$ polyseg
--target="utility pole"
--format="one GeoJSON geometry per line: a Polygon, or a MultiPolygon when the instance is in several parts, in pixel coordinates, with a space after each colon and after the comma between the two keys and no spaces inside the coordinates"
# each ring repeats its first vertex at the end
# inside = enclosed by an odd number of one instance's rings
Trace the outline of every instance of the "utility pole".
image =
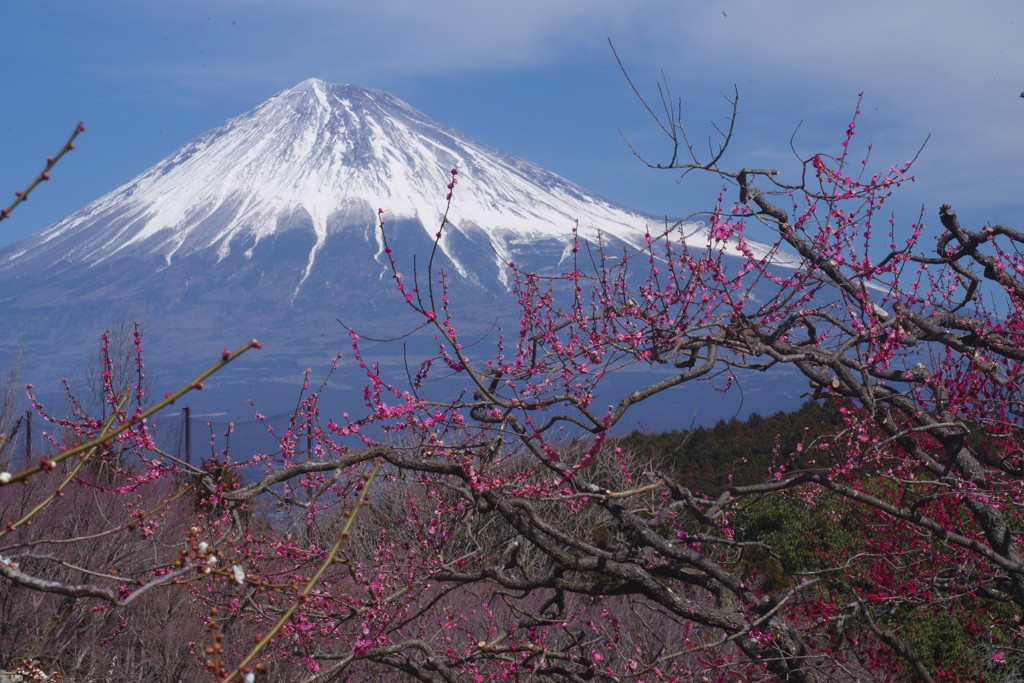
{"type": "MultiPolygon", "coordinates": [[[[307,526],[307,542],[312,545],[316,543],[317,539],[317,532],[313,512],[313,507],[314,501],[312,489],[308,487],[306,492],[307,502],[306,516],[307,526]]],[[[312,460],[313,454],[313,445],[312,422],[307,420],[306,429],[306,439],[307,461],[312,460]]]]}
{"type": "Polygon", "coordinates": [[[32,410],[26,410],[26,427],[25,450],[25,455],[24,466],[27,468],[32,461],[32,410]]]}
{"type": "Polygon", "coordinates": [[[185,463],[190,466],[191,463],[191,430],[190,407],[186,405],[183,409],[184,431],[184,439],[185,463]]]}

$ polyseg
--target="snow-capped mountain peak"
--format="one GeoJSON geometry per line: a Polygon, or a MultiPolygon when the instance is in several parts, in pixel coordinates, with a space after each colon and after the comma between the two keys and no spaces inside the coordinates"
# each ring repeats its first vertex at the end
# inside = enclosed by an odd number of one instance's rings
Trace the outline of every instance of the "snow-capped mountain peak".
{"type": "MultiPolygon", "coordinates": [[[[440,270],[463,339],[487,340],[496,328],[517,330],[517,311],[504,290],[510,286],[508,260],[531,272],[565,272],[575,236],[594,243],[600,234],[610,256],[645,245],[647,232],[663,231],[663,221],[609,202],[530,162],[505,154],[438,123],[385,92],[309,79],[198,137],[134,179],[45,230],[0,251],[0,308],[4,321],[0,351],[28,347],[30,376],[83,366],[100,332],[128,319],[144,324],[149,369],[166,382],[186,381],[234,341],[256,337],[264,343],[243,392],[271,394],[293,382],[295,373],[331,357],[349,342],[337,319],[368,337],[401,337],[404,343],[434,346],[432,340],[406,338],[423,320],[404,306],[403,295],[424,297],[425,305],[444,306],[436,295],[440,270]],[[397,291],[378,227],[378,209],[383,209],[392,254],[405,275],[402,295],[397,291]],[[459,169],[453,202],[435,252],[453,168],[459,169]]],[[[703,226],[687,225],[682,231],[687,247],[716,246],[703,226]]],[[[410,357],[404,350],[377,359],[403,368],[410,357]]],[[[768,253],[768,247],[747,243],[755,252],[768,253]]]]}
{"type": "MultiPolygon", "coordinates": [[[[448,230],[465,233],[474,228],[485,231],[496,262],[513,256],[521,245],[540,239],[567,240],[570,228],[578,222],[580,236],[592,239],[599,233],[638,245],[648,227],[658,228],[656,220],[599,198],[534,164],[500,152],[436,122],[386,92],[349,85],[333,85],[311,78],[279,93],[257,107],[200,136],[141,175],[31,239],[31,248],[6,255],[7,264],[56,242],[67,245],[63,258],[90,265],[129,254],[159,255],[167,265],[183,254],[215,249],[219,260],[239,251],[250,256],[254,246],[270,236],[301,223],[315,234],[298,287],[310,275],[330,233],[357,225],[374,225],[380,207],[389,220],[418,220],[426,234],[434,234],[442,218],[451,168],[460,170],[448,230]]],[[[447,254],[460,272],[469,268],[453,253],[447,254]]]]}

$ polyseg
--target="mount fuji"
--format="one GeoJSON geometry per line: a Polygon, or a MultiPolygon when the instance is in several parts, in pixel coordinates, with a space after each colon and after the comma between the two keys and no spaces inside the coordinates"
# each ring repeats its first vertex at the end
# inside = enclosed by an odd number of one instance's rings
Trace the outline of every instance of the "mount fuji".
{"type": "MultiPolygon", "coordinates": [[[[80,368],[102,330],[120,320],[142,320],[149,364],[161,385],[184,381],[219,355],[219,350],[256,336],[265,349],[246,358],[247,367],[227,369],[218,383],[235,386],[247,395],[292,391],[305,367],[320,368],[349,342],[337,319],[370,336],[395,337],[409,324],[394,291],[378,223],[382,209],[390,242],[405,268],[423,267],[445,215],[452,169],[458,169],[458,182],[434,265],[449,274],[456,299],[472,305],[461,309],[482,334],[497,321],[508,326],[509,261],[525,268],[552,272],[564,269],[571,252],[574,225],[580,238],[595,244],[599,238],[611,249],[643,246],[647,232],[664,230],[664,220],[609,202],[532,163],[501,152],[434,121],[385,92],[309,79],[197,138],[139,176],[45,230],[0,251],[0,312],[6,323],[0,335],[0,350],[24,346],[29,380],[43,374],[61,376],[80,368]]],[[[705,228],[696,224],[683,227],[689,244],[707,243],[705,228]]],[[[401,350],[382,347],[373,359],[402,364],[401,350]]]]}
{"type": "Polygon", "coordinates": [[[307,281],[332,270],[330,241],[337,239],[368,241],[378,257],[382,246],[375,236],[378,208],[383,208],[388,219],[416,223],[429,241],[441,222],[450,168],[459,169],[461,182],[448,233],[439,246],[461,277],[470,277],[482,265],[504,277],[504,263],[511,258],[546,250],[563,251],[575,221],[583,238],[596,239],[598,232],[613,240],[640,245],[652,218],[595,196],[536,165],[495,150],[431,120],[385,92],[309,79],[192,141],[133,180],[0,256],[0,274],[27,267],[95,267],[125,259],[153,258],[162,261],[161,272],[197,255],[224,264],[236,257],[258,264],[257,252],[269,242],[290,242],[306,259],[291,293],[296,296],[307,281]],[[461,255],[459,241],[488,245],[493,251],[485,264],[468,262],[461,255]]]}

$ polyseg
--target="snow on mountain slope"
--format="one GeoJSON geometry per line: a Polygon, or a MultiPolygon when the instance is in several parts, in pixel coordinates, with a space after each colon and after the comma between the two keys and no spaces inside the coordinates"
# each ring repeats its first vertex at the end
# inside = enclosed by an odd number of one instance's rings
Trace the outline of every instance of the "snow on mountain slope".
{"type": "MultiPolygon", "coordinates": [[[[432,235],[440,224],[450,169],[457,168],[460,176],[448,230],[467,234],[473,227],[484,231],[497,267],[537,240],[568,240],[570,228],[578,222],[580,236],[595,242],[598,233],[628,244],[641,245],[646,230],[661,231],[664,222],[593,195],[541,167],[488,147],[434,121],[385,92],[309,79],[194,140],[130,182],[0,256],[0,272],[23,259],[47,253],[42,262],[69,261],[89,266],[126,254],[159,255],[168,265],[179,255],[214,250],[219,260],[240,249],[251,258],[253,246],[297,219],[308,223],[315,237],[298,284],[308,278],[331,232],[375,223],[378,208],[384,208],[386,218],[417,220],[427,235],[432,235]]],[[[463,275],[478,265],[463,263],[444,240],[440,246],[463,275]]],[[[706,244],[706,232],[689,225],[690,243],[706,244]]]]}
{"type": "MultiPolygon", "coordinates": [[[[128,252],[159,254],[168,264],[179,254],[214,249],[222,259],[244,242],[251,257],[252,246],[278,230],[283,217],[301,215],[310,222],[315,236],[303,277],[307,277],[330,232],[355,224],[373,223],[379,206],[389,218],[417,219],[429,234],[440,224],[450,169],[459,168],[460,182],[450,218],[454,231],[474,226],[484,229],[498,255],[511,256],[519,245],[543,238],[565,239],[577,219],[581,236],[594,240],[598,232],[638,245],[648,227],[658,230],[657,220],[598,198],[536,165],[502,153],[432,121],[408,105],[383,92],[309,79],[197,138],[132,181],[96,201],[1,258],[4,266],[74,236],[63,257],[89,266],[128,252]]],[[[470,265],[456,262],[460,271],[470,265]]]]}
{"type": "MultiPolygon", "coordinates": [[[[424,261],[441,223],[453,167],[459,179],[435,267],[448,272],[463,331],[482,339],[497,326],[515,325],[516,308],[507,302],[508,260],[528,269],[550,272],[566,269],[575,225],[580,238],[596,243],[599,234],[611,250],[643,246],[648,229],[656,235],[665,229],[664,220],[611,203],[536,165],[488,147],[438,123],[385,92],[309,79],[197,138],[133,180],[45,230],[0,251],[0,350],[30,346],[33,361],[46,368],[79,363],[72,355],[92,348],[97,335],[119,317],[144,320],[149,353],[165,368],[164,377],[187,377],[215,350],[255,336],[263,342],[261,380],[294,376],[293,372],[321,363],[346,344],[338,318],[372,336],[395,337],[419,323],[397,302],[378,227],[378,208],[383,209],[390,240],[406,274],[424,278],[424,261]]],[[[710,233],[699,224],[681,226],[688,246],[707,247],[710,233]]],[[[750,243],[750,248],[767,254],[768,246],[750,243]]],[[[405,363],[404,351],[389,362],[405,363]]]]}

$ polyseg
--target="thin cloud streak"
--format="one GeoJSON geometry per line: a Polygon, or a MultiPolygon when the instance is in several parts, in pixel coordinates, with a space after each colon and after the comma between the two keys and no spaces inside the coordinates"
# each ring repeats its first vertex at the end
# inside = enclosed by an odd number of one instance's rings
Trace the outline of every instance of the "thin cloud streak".
{"type": "MultiPolygon", "coordinates": [[[[531,157],[600,193],[647,211],[686,212],[706,205],[706,195],[673,188],[670,179],[643,180],[644,171],[614,166],[634,163],[615,133],[618,129],[655,159],[664,147],[617,72],[606,42],[611,37],[635,80],[649,96],[663,69],[674,94],[682,97],[688,122],[702,135],[723,110],[719,93],[739,86],[742,115],[734,158],[782,165],[792,161],[787,139],[803,119],[796,143],[802,153],[833,150],[862,90],[865,110],[857,140],[876,143],[875,162],[900,164],[932,133],[919,169],[927,199],[1021,208],[1017,164],[1024,147],[1022,128],[1024,44],[1016,39],[1024,6],[1001,0],[970,7],[949,1],[912,0],[900,3],[866,0],[853,6],[797,0],[769,5],[753,0],[688,3],[604,0],[529,0],[500,4],[458,0],[440,6],[407,0],[355,3],[320,0],[226,0],[219,2],[138,3],[126,0],[92,3],[59,0],[20,9],[11,39],[0,50],[11,62],[29,65],[10,74],[10,91],[22,94],[22,104],[0,115],[0,125],[32,147],[33,159],[65,122],[85,118],[91,125],[89,163],[116,164],[119,183],[193,137],[309,76],[388,89],[439,120],[463,128],[490,144],[529,156],[535,149],[551,150],[548,159],[531,157]],[[43,131],[40,103],[60,114],[61,125],[43,131]],[[572,104],[587,101],[585,112],[572,104]]],[[[16,148],[6,155],[9,163],[21,164],[16,148]]]]}

